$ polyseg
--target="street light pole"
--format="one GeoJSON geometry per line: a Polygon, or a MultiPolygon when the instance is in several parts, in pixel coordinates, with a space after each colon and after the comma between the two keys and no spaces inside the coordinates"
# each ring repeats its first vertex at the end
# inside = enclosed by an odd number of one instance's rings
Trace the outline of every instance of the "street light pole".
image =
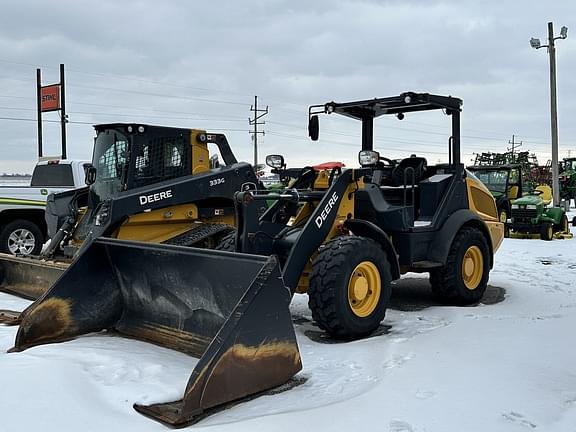
{"type": "Polygon", "coordinates": [[[548,22],[548,39],[549,45],[548,49],[549,55],[550,79],[550,98],[551,120],[552,159],[552,176],[553,204],[555,206],[559,206],[560,202],[559,185],[558,158],[558,130],[557,107],[556,65],[555,50],[553,27],[553,22],[548,22]]]}
{"type": "Polygon", "coordinates": [[[558,131],[557,108],[556,64],[555,53],[555,39],[565,39],[567,36],[567,27],[563,26],[559,37],[554,38],[553,23],[549,21],[548,26],[548,45],[541,45],[539,39],[532,38],[530,41],[531,46],[536,49],[547,47],[549,55],[550,81],[550,98],[551,120],[552,159],[552,178],[553,200],[554,206],[559,206],[560,202],[559,180],[558,163],[558,131]]]}

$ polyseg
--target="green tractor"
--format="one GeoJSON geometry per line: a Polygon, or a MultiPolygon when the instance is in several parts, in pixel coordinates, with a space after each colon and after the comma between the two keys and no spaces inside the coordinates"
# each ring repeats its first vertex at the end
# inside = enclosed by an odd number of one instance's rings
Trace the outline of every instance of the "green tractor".
{"type": "Polygon", "coordinates": [[[500,221],[504,223],[511,217],[511,202],[516,199],[522,196],[524,188],[523,179],[522,165],[518,164],[504,164],[502,165],[476,165],[466,168],[471,172],[487,187],[495,199],[500,221]]]}
{"type": "Polygon", "coordinates": [[[569,202],[573,199],[576,199],[576,158],[564,158],[560,164],[559,171],[560,173],[559,178],[560,194],[561,198],[569,202]]]}
{"type": "Polygon", "coordinates": [[[569,228],[568,218],[564,210],[558,207],[548,207],[552,200],[552,189],[546,185],[539,185],[531,193],[522,197],[512,201],[511,206],[511,217],[505,226],[505,237],[527,237],[538,236],[543,240],[551,240],[554,238],[572,238],[569,228]]]}

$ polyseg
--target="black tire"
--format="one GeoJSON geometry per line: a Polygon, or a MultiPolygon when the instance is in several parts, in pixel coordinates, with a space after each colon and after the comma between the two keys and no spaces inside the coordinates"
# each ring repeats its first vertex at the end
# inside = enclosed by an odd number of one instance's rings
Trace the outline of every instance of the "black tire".
{"type": "Polygon", "coordinates": [[[548,241],[552,240],[554,231],[553,224],[549,223],[542,223],[540,227],[540,238],[543,240],[548,241]]]}
{"type": "Polygon", "coordinates": [[[570,232],[569,227],[569,223],[568,218],[566,214],[564,214],[561,219],[559,224],[554,226],[556,232],[565,233],[566,233],[570,232]]]}
{"type": "Polygon", "coordinates": [[[510,229],[506,224],[504,227],[504,238],[509,238],[510,236],[510,229]]]}
{"type": "MultiPolygon", "coordinates": [[[[432,289],[436,296],[446,303],[456,305],[468,305],[478,303],[483,296],[486,290],[489,276],[490,262],[489,248],[487,240],[483,234],[478,228],[467,227],[460,230],[456,235],[450,248],[446,263],[443,267],[433,270],[430,274],[430,281],[432,289]],[[470,251],[474,251],[478,259],[481,254],[482,259],[480,271],[482,272],[477,285],[473,288],[467,286],[464,276],[464,261],[466,256],[470,251]],[[474,248],[478,248],[479,254],[474,248]]],[[[473,281],[467,282],[474,285],[473,281]]]]}
{"type": "Polygon", "coordinates": [[[3,229],[0,235],[0,252],[16,255],[39,255],[42,249],[44,241],[44,237],[40,228],[34,223],[28,220],[18,219],[7,224],[3,229]],[[18,244],[21,240],[23,242],[18,244]]]}
{"type": "MultiPolygon", "coordinates": [[[[333,337],[340,339],[357,339],[368,335],[378,328],[385,315],[391,292],[391,276],[390,265],[386,254],[378,243],[368,238],[353,236],[343,236],[332,240],[323,245],[313,262],[309,280],[309,305],[313,318],[319,326],[333,337]],[[370,300],[370,294],[374,293],[369,282],[365,299],[359,301],[358,306],[367,305],[366,315],[362,316],[355,312],[351,304],[356,302],[355,298],[350,300],[349,285],[355,276],[352,272],[363,272],[358,269],[360,265],[370,269],[376,275],[375,268],[380,277],[380,287],[370,300]]],[[[364,275],[365,279],[369,281],[369,277],[364,275]]]]}
{"type": "Polygon", "coordinates": [[[215,250],[228,251],[234,252],[236,248],[235,247],[236,230],[233,230],[221,238],[220,242],[216,245],[215,250]]]}
{"type": "Polygon", "coordinates": [[[500,208],[498,212],[499,217],[499,221],[505,224],[508,218],[508,213],[506,209],[507,208],[500,208]]]}

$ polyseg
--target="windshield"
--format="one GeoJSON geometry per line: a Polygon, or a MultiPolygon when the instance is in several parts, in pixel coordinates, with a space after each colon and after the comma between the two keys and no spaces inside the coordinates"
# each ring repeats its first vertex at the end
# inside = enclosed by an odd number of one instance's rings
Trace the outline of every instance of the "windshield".
{"type": "Polygon", "coordinates": [[[473,172],[476,177],[485,184],[488,189],[492,192],[499,193],[504,193],[506,190],[507,181],[509,170],[496,170],[492,171],[484,170],[478,170],[473,172]]]}
{"type": "Polygon", "coordinates": [[[92,191],[98,196],[99,200],[105,199],[125,189],[129,158],[128,151],[128,140],[125,135],[113,130],[106,130],[99,133],[95,141],[93,160],[93,164],[97,171],[95,183],[92,186],[92,191]]]}
{"type": "Polygon", "coordinates": [[[576,159],[572,160],[566,160],[565,163],[565,170],[568,171],[576,171],[576,159]]]}

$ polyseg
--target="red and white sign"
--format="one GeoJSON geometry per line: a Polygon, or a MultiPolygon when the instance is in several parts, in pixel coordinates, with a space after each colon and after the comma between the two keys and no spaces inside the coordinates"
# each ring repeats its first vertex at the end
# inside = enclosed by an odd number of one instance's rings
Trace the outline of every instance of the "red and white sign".
{"type": "Polygon", "coordinates": [[[41,110],[42,112],[59,110],[61,108],[60,103],[60,84],[52,85],[41,87],[41,110]]]}

